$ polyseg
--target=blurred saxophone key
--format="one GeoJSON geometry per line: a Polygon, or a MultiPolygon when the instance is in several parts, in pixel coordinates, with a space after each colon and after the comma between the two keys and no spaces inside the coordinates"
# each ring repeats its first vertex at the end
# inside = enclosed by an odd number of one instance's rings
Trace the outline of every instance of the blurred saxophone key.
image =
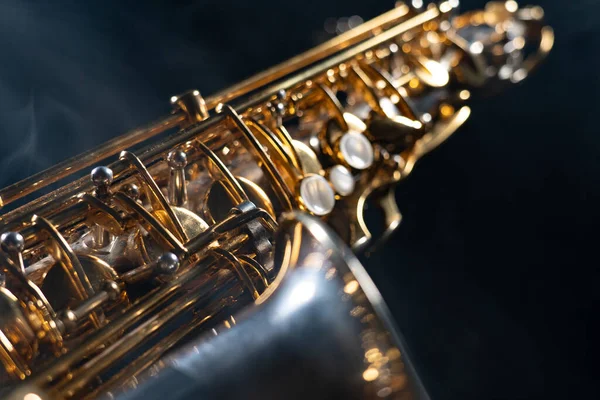
{"type": "Polygon", "coordinates": [[[414,67],[414,72],[418,79],[430,87],[439,88],[446,86],[451,78],[447,70],[440,62],[421,56],[417,56],[419,57],[409,58],[414,67]]]}
{"type": "Polygon", "coordinates": [[[30,384],[26,384],[21,386],[16,390],[8,395],[7,400],[50,400],[51,398],[47,393],[40,388],[30,384]]]}
{"type": "Polygon", "coordinates": [[[294,149],[298,156],[302,169],[305,174],[311,174],[309,173],[318,174],[322,172],[322,166],[314,150],[304,143],[298,140],[293,140],[292,143],[294,149]]]}
{"type": "Polygon", "coordinates": [[[287,94],[285,90],[279,90],[276,95],[277,100],[270,104],[269,108],[271,113],[271,117],[272,117],[276,126],[281,126],[283,122],[283,118],[285,115],[287,110],[287,106],[286,102],[287,94]]]}
{"type": "Polygon", "coordinates": [[[300,195],[302,202],[306,209],[315,215],[322,216],[329,214],[333,209],[335,205],[335,195],[333,190],[328,181],[322,176],[314,174],[315,175],[309,175],[302,179],[300,186],[300,195]]]}
{"type": "Polygon", "coordinates": [[[458,79],[476,87],[486,84],[487,91],[491,87],[499,87],[508,83],[517,83],[524,79],[547,55],[553,46],[554,36],[553,29],[543,23],[543,9],[538,6],[526,6],[521,9],[515,0],[504,2],[489,2],[484,9],[468,12],[452,20],[452,28],[449,32],[448,39],[463,52],[459,59],[466,59],[458,64],[456,71],[458,79]]]}
{"type": "Polygon", "coordinates": [[[368,135],[376,142],[385,145],[389,145],[393,146],[393,151],[400,152],[412,146],[425,133],[423,123],[417,120],[413,120],[404,116],[398,115],[387,117],[372,113],[369,119],[368,126],[368,135]]]}
{"type": "Polygon", "coordinates": [[[185,152],[181,150],[173,150],[168,154],[167,161],[170,168],[170,173],[168,187],[168,197],[169,203],[173,206],[184,206],[187,202],[187,188],[185,174],[185,168],[187,164],[187,156],[185,152]]]}
{"type": "Polygon", "coordinates": [[[347,196],[351,194],[354,190],[355,186],[355,181],[353,176],[351,172],[345,166],[341,165],[334,165],[328,172],[329,180],[337,193],[342,196],[347,196]]]}
{"type": "Polygon", "coordinates": [[[372,144],[366,136],[359,132],[350,130],[341,137],[338,144],[339,152],[343,161],[353,168],[359,170],[363,170],[368,168],[373,164],[374,158],[374,152],[372,144]]]}
{"type": "Polygon", "coordinates": [[[183,111],[187,116],[187,122],[191,124],[205,120],[209,118],[209,112],[205,101],[198,90],[190,90],[179,95],[171,96],[171,103],[174,109],[183,111]]]}
{"type": "Polygon", "coordinates": [[[390,117],[394,116],[399,115],[399,111],[397,105],[392,102],[390,98],[386,97],[383,97],[379,99],[379,104],[385,115],[390,117]]]}

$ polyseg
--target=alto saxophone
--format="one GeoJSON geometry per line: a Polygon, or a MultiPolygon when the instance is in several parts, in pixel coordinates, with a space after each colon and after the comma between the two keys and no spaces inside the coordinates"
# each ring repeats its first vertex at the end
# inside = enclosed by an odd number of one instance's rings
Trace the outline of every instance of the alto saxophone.
{"type": "Polygon", "coordinates": [[[456,14],[457,0],[417,8],[398,3],[394,9],[285,62],[206,99],[196,89],[171,98],[173,110],[166,118],[131,132],[0,191],[1,218],[0,287],[0,397],[13,400],[80,399],[295,398],[376,398],[429,399],[381,297],[355,255],[382,243],[398,226],[402,217],[393,198],[395,185],[410,174],[416,162],[455,132],[471,114],[466,102],[473,95],[522,81],[553,47],[553,29],[544,25],[542,8],[534,6],[519,8],[514,1],[488,3],[484,10],[456,14]],[[381,208],[384,224],[376,236],[368,228],[362,213],[367,202],[381,208]],[[92,167],[90,176],[75,180],[76,172],[92,167]],[[59,187],[44,196],[38,191],[50,185],[59,187]]]}

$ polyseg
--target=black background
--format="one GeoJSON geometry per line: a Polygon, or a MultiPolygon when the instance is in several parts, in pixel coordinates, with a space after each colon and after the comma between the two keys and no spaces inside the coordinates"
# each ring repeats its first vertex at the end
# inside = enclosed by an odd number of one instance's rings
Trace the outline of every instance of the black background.
{"type": "MultiPolygon", "coordinates": [[[[524,83],[494,97],[473,103],[473,117],[453,138],[419,163],[412,176],[398,187],[397,196],[405,221],[386,248],[365,262],[408,341],[424,380],[434,399],[502,399],[599,397],[596,385],[598,329],[593,325],[599,300],[597,262],[600,184],[600,141],[596,127],[599,101],[600,2],[590,1],[539,0],[557,36],[555,49],[542,67],[524,83]]],[[[0,0],[0,186],[5,186],[167,112],[170,95],[195,87],[207,95],[315,45],[326,18],[360,15],[368,19],[394,6],[392,1],[211,1],[87,2],[32,2],[0,0]]],[[[482,7],[483,0],[462,1],[462,9],[482,7]]]]}

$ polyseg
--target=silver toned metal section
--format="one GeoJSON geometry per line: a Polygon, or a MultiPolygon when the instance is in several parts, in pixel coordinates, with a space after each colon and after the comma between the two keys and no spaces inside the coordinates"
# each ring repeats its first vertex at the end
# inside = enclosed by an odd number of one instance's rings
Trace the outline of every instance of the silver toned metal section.
{"type": "Polygon", "coordinates": [[[104,284],[104,289],[98,292],[83,302],[76,308],[72,310],[66,310],[62,319],[63,324],[67,331],[70,331],[76,329],[81,320],[87,316],[92,312],[105,303],[110,300],[112,301],[116,300],[121,293],[121,289],[117,283],[113,281],[109,281],[104,284]]]}
{"type": "Polygon", "coordinates": [[[121,279],[125,282],[129,284],[135,283],[149,278],[153,276],[172,276],[179,270],[180,262],[177,256],[170,252],[166,252],[155,261],[138,267],[121,275],[121,279]]]}
{"type": "Polygon", "coordinates": [[[170,252],[168,252],[159,257],[154,267],[154,268],[157,273],[161,275],[173,275],[179,270],[180,262],[176,255],[170,252]]]}
{"type": "Polygon", "coordinates": [[[23,236],[17,232],[5,232],[0,237],[0,245],[3,251],[7,253],[13,262],[15,264],[19,267],[21,272],[25,275],[25,267],[22,253],[24,249],[25,244],[23,236]]]}
{"type": "Polygon", "coordinates": [[[113,181],[113,170],[105,166],[100,166],[95,168],[91,171],[90,178],[95,187],[95,192],[98,197],[103,196],[108,194],[111,185],[113,181]]]}
{"type": "Polygon", "coordinates": [[[276,263],[283,267],[269,289],[258,298],[257,304],[242,315],[236,315],[236,322],[215,330],[197,338],[183,348],[162,359],[141,376],[136,377],[135,385],[127,385],[110,392],[116,400],[143,399],[147,400],[205,398],[278,399],[284,390],[287,399],[336,399],[407,398],[425,400],[429,397],[414,370],[404,344],[391,321],[387,308],[367,273],[348,247],[321,221],[304,213],[284,213],[276,239],[277,249],[276,263]],[[281,374],[281,371],[308,365],[296,374],[281,374]],[[272,376],[278,376],[278,385],[273,385],[272,376]],[[228,379],[221,379],[226,372],[228,379]]]}
{"type": "MultiPolygon", "coordinates": [[[[110,186],[113,181],[113,171],[109,168],[104,166],[100,166],[93,169],[90,175],[90,178],[95,187],[94,195],[100,200],[105,201],[110,195],[110,186]]],[[[109,245],[112,241],[112,237],[109,231],[103,227],[97,224],[95,224],[91,229],[92,244],[93,248],[100,249],[109,245]]]]}
{"type": "Polygon", "coordinates": [[[187,202],[187,188],[185,174],[185,168],[187,164],[187,154],[181,150],[173,150],[168,155],[167,159],[170,169],[170,173],[168,187],[168,200],[171,205],[180,207],[185,205],[187,202]]]}
{"type": "Polygon", "coordinates": [[[121,188],[121,191],[126,194],[126,195],[132,199],[137,201],[140,197],[141,193],[139,188],[136,184],[132,183],[128,183],[121,188]]]}

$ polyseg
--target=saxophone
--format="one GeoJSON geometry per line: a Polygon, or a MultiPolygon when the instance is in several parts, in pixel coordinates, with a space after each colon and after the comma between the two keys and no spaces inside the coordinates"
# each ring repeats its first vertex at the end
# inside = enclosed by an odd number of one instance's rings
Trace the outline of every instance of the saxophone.
{"type": "Polygon", "coordinates": [[[552,48],[553,30],[543,23],[543,10],[538,6],[519,7],[515,1],[491,2],[482,10],[457,14],[457,0],[428,5],[398,3],[394,9],[235,86],[205,99],[196,89],[171,98],[173,110],[167,117],[117,138],[0,191],[0,246],[0,397],[13,400],[77,399],[298,398],[376,398],[429,399],[381,296],[355,255],[371,250],[392,234],[402,220],[394,198],[394,187],[410,174],[416,162],[455,132],[470,117],[469,98],[524,80],[552,48]],[[368,202],[382,211],[382,225],[368,227],[363,213],[368,202]],[[76,173],[92,167],[90,176],[77,179],[76,173]],[[42,196],[39,191],[51,184],[58,188],[42,196]]]}

